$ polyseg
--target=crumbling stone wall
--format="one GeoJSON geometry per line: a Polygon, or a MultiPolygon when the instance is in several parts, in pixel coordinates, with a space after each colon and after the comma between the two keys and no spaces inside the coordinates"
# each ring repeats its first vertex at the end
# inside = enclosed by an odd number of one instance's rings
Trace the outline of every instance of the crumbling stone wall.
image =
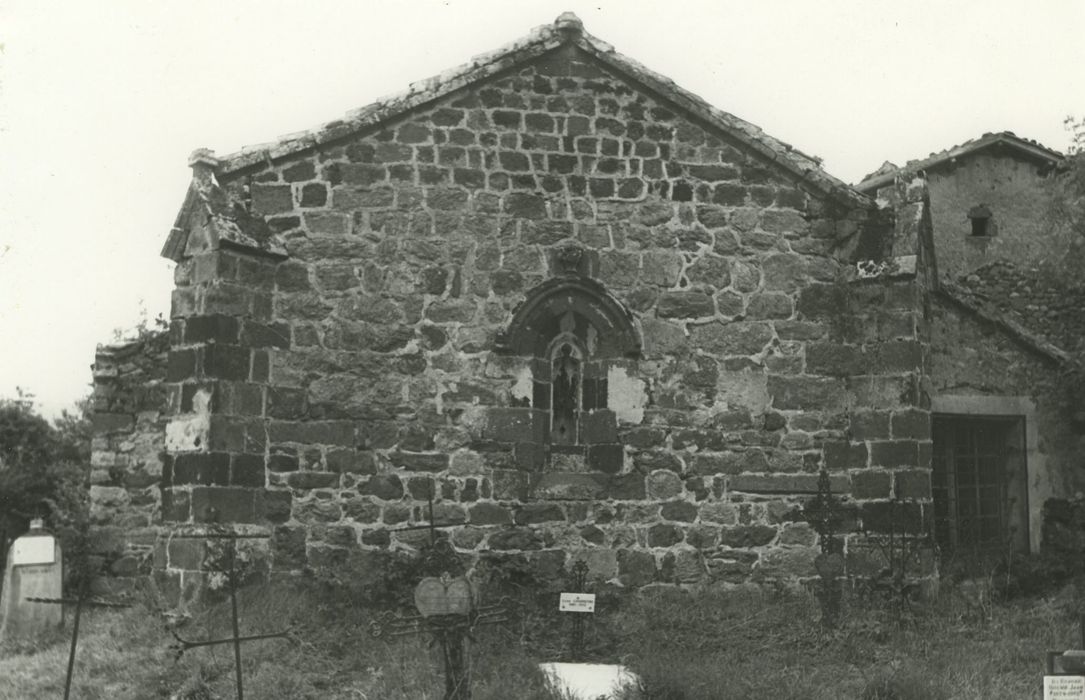
{"type": "MultiPolygon", "coordinates": [[[[895,494],[919,499],[913,515],[922,521],[929,492],[929,416],[923,382],[926,363],[919,288],[910,276],[845,285],[835,251],[874,217],[873,208],[836,200],[625,74],[569,44],[481,84],[473,85],[370,129],[273,159],[197,163],[196,186],[232,201],[263,224],[245,232],[259,246],[213,245],[202,218],[192,225],[176,273],[167,382],[174,414],[167,428],[161,514],[174,530],[223,521],[270,531],[270,565],[277,570],[324,570],[379,561],[382,552],[416,549],[428,535],[396,528],[426,522],[429,498],[456,549],[471,561],[515,561],[544,578],[555,575],[572,555],[587,558],[592,575],[624,584],[793,581],[813,575],[816,536],[797,514],[823,466],[831,472],[833,488],[854,501],[859,522],[874,529],[887,527],[887,500],[895,494]],[[560,337],[583,356],[575,440],[561,444],[551,432],[555,378],[550,347],[560,337]]],[[[159,570],[182,587],[199,573],[200,553],[174,539],[162,542],[159,570]]],[[[858,552],[851,563],[860,571],[869,561],[858,552]]]]}
{"type": "Polygon", "coordinates": [[[168,418],[164,382],[169,340],[167,333],[156,332],[131,343],[98,347],[93,368],[94,385],[91,403],[93,431],[89,496],[91,509],[93,555],[102,557],[102,571],[109,575],[99,579],[98,585],[124,589],[132,586],[136,578],[150,573],[152,554],[157,534],[165,427],[168,418]]]}

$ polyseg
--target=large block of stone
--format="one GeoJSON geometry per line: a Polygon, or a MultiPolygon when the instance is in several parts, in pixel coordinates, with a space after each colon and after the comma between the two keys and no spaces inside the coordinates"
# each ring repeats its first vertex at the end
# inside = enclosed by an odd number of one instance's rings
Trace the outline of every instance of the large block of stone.
{"type": "Polygon", "coordinates": [[[0,596],[0,641],[36,639],[50,633],[63,624],[63,605],[28,601],[27,598],[61,598],[63,563],[59,541],[51,534],[43,530],[41,520],[32,521],[30,532],[16,539],[9,549],[0,596]]]}

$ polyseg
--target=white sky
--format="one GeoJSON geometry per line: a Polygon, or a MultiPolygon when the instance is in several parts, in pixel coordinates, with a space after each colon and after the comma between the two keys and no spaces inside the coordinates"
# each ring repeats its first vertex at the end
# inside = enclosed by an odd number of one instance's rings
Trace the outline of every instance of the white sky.
{"type": "Polygon", "coordinates": [[[991,131],[1009,130],[1062,150],[1069,142],[1061,121],[1068,115],[1085,116],[1085,2],[1078,0],[747,1],[413,0],[409,2],[304,0],[96,0],[0,0],[0,397],[13,396],[17,385],[34,393],[50,416],[88,393],[95,345],[139,321],[141,307],[151,317],[168,310],[172,265],[158,256],[189,182],[187,155],[205,145],[221,154],[314,126],[517,38],[568,9],[578,13],[588,31],[715,105],[824,160],[827,171],[852,183],[888,159],[901,163],[991,131]]]}

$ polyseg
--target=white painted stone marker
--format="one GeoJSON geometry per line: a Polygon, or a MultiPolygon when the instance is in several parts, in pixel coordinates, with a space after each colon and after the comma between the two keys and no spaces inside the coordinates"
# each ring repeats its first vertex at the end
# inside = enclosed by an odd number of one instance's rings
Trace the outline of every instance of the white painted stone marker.
{"type": "Polygon", "coordinates": [[[1055,675],[1044,675],[1044,700],[1085,700],[1085,676],[1055,675]]]}
{"type": "Polygon", "coordinates": [[[545,675],[553,688],[563,693],[572,700],[598,700],[602,698],[611,700],[616,692],[627,686],[635,688],[639,685],[637,676],[621,665],[605,664],[559,663],[543,663],[538,666],[545,675]]]}
{"type": "Polygon", "coordinates": [[[59,543],[53,535],[43,530],[42,520],[32,520],[30,531],[16,539],[9,550],[4,572],[3,587],[0,597],[0,641],[11,639],[34,639],[63,625],[63,605],[28,602],[26,598],[60,598],[62,594],[62,556],[59,543]]]}

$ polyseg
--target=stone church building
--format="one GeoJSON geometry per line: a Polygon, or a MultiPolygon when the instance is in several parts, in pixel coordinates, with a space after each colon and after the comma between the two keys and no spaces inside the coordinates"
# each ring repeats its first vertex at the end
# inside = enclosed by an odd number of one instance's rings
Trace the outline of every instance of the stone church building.
{"type": "Polygon", "coordinates": [[[1004,543],[1024,551],[1040,548],[1043,500],[1080,487],[1074,450],[1081,433],[1038,388],[1056,373],[1065,353],[942,285],[934,273],[928,191],[922,176],[889,177],[875,193],[862,193],[824,172],[816,159],[711,105],[589,35],[575,16],[566,14],[509,46],[309,132],[226,156],[195,152],[191,187],[162,252],[177,265],[169,333],[99,350],[95,366],[94,512],[101,543],[117,576],[154,573],[160,584],[179,594],[201,585],[202,543],[172,536],[214,523],[270,536],[261,557],[272,573],[378,568],[387,556],[416,550],[429,535],[399,528],[435,520],[469,563],[515,561],[542,579],[583,557],[594,577],[632,588],[654,583],[788,583],[811,577],[819,543],[799,511],[825,469],[854,515],[846,545],[848,572],[861,575],[878,566],[861,533],[934,527],[948,547],[1004,543]]]}

